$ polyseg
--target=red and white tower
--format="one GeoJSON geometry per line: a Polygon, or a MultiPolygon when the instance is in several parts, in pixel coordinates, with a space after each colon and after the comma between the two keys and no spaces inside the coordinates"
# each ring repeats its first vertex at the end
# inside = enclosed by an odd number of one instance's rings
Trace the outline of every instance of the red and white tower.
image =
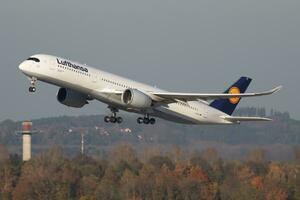
{"type": "Polygon", "coordinates": [[[22,123],[22,131],[23,147],[23,161],[27,161],[30,160],[31,156],[31,132],[32,122],[26,121],[22,123]]]}
{"type": "Polygon", "coordinates": [[[27,161],[31,159],[31,135],[35,133],[37,133],[37,131],[33,131],[32,128],[32,122],[30,121],[26,121],[22,122],[22,129],[21,131],[17,131],[17,133],[22,134],[22,138],[23,152],[23,161],[27,161]]]}

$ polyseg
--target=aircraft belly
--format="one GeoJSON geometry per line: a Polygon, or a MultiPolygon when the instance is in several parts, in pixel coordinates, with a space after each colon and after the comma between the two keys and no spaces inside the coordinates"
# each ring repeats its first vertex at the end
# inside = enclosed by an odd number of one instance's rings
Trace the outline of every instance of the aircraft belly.
{"type": "Polygon", "coordinates": [[[92,90],[91,94],[94,98],[100,101],[109,105],[110,105],[114,106],[118,108],[124,106],[122,102],[121,103],[120,94],[119,96],[110,94],[112,95],[97,92],[93,91],[92,90]]]}
{"type": "Polygon", "coordinates": [[[191,124],[196,124],[200,122],[190,113],[184,112],[183,110],[179,110],[171,107],[163,106],[161,106],[154,109],[157,116],[167,120],[177,122],[191,124]]]}

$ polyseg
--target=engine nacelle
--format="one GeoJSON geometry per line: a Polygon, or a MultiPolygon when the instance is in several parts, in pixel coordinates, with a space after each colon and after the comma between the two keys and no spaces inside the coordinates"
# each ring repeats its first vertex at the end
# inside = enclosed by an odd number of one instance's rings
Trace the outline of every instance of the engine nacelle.
{"type": "Polygon", "coordinates": [[[123,93],[121,98],[123,103],[129,106],[136,108],[147,108],[151,107],[152,103],[152,99],[146,94],[138,90],[134,89],[126,89],[123,93]]]}
{"type": "Polygon", "coordinates": [[[79,108],[83,107],[86,104],[88,104],[87,100],[88,98],[88,96],[86,95],[73,90],[64,88],[60,88],[57,94],[57,99],[61,104],[72,107],[79,108]]]}

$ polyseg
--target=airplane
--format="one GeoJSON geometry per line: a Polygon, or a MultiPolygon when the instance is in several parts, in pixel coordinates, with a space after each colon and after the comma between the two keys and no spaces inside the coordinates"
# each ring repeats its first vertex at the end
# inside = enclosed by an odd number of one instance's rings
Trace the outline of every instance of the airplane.
{"type": "Polygon", "coordinates": [[[104,121],[108,123],[123,123],[123,118],[117,115],[119,110],[140,114],[144,117],[137,117],[137,124],[156,124],[156,117],[177,123],[188,124],[238,124],[244,121],[271,121],[272,119],[261,117],[254,117],[234,116],[232,115],[241,98],[268,95],[272,94],[280,90],[283,86],[279,86],[271,90],[257,93],[245,93],[252,79],[248,77],[241,77],[223,93],[192,93],[170,92],[154,87],[110,73],[73,61],[55,56],[43,54],[38,54],[29,57],[19,65],[19,69],[29,78],[30,82],[29,92],[35,92],[37,81],[42,81],[60,87],[57,94],[57,100],[62,104],[70,107],[81,108],[93,100],[97,100],[108,105],[111,112],[111,116],[105,116],[104,121]]]}

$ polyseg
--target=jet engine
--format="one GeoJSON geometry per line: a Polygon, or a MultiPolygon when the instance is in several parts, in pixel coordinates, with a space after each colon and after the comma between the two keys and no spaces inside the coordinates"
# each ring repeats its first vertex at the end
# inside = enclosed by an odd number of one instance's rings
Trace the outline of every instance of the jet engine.
{"type": "Polygon", "coordinates": [[[57,100],[62,104],[71,107],[80,108],[84,106],[86,104],[88,104],[88,100],[87,102],[88,96],[86,95],[73,90],[65,88],[60,88],[57,94],[57,100]]]}
{"type": "Polygon", "coordinates": [[[147,108],[151,107],[152,103],[152,99],[146,94],[136,89],[126,89],[123,93],[121,97],[123,103],[129,106],[136,108],[147,108]]]}

